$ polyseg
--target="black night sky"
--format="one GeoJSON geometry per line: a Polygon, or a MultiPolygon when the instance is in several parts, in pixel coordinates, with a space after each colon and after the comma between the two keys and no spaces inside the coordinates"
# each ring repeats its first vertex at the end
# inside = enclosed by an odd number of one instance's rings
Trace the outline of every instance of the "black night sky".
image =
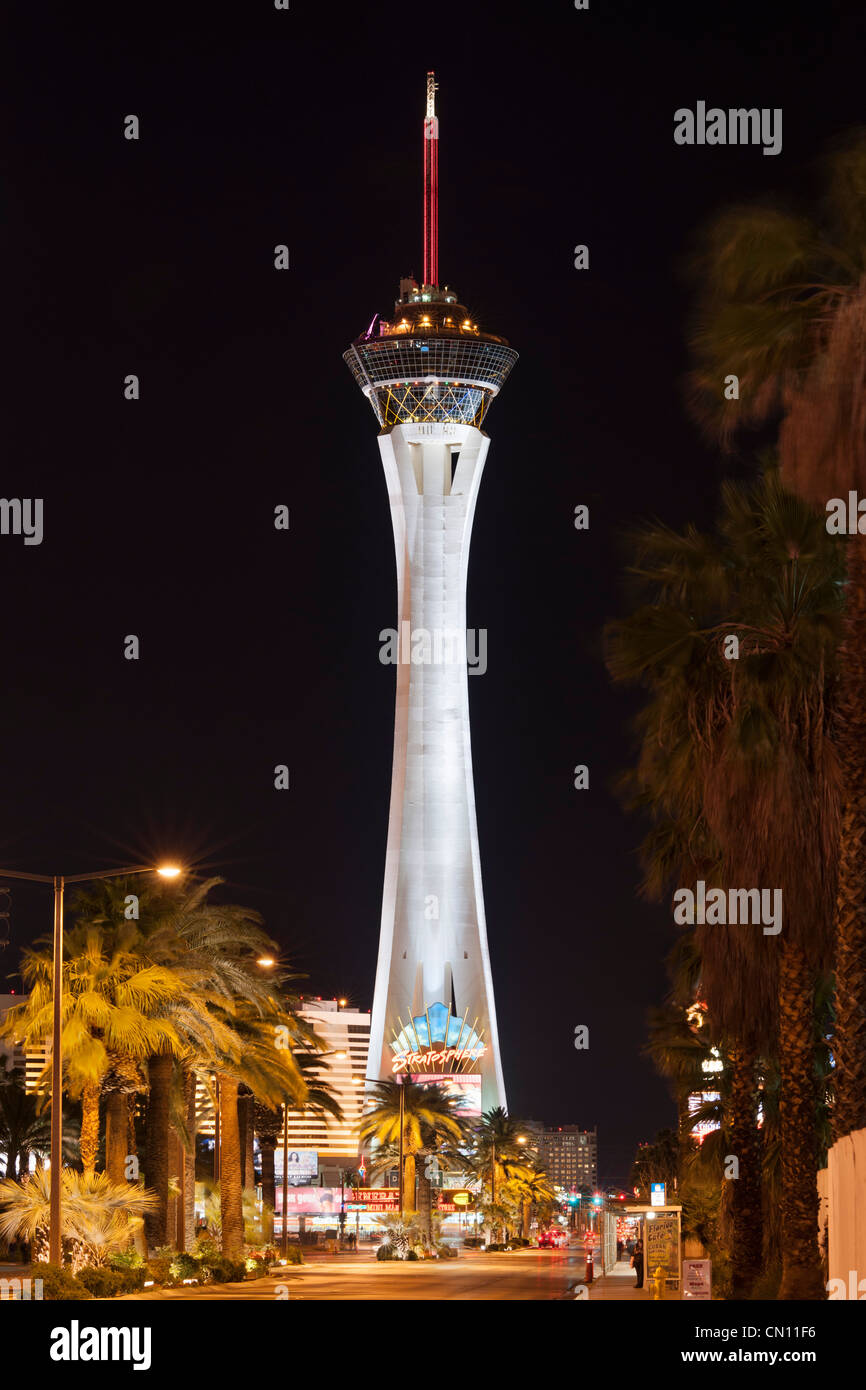
{"type": "MultiPolygon", "coordinates": [[[[6,39],[2,223],[7,348],[2,496],[45,498],[44,543],[0,536],[3,676],[1,862],[26,871],[75,873],[170,854],[226,878],[230,897],[257,907],[315,995],[345,994],[364,1010],[372,1004],[391,771],[394,671],[378,662],[378,632],[396,621],[394,551],[374,418],[340,356],[376,312],[390,313],[401,273],[421,275],[421,128],[426,70],[440,82],[441,275],[487,328],[508,338],[522,356],[486,423],[493,440],[475,518],[467,622],[488,629],[489,673],[470,682],[476,793],[488,926],[509,1108],[522,1117],[599,1127],[601,1179],[624,1182],[636,1143],[675,1119],[665,1086],[641,1056],[647,1009],[665,995],[664,956],[675,935],[669,912],[637,901],[639,825],[621,811],[612,782],[629,761],[632,701],[611,688],[602,663],[601,626],[625,607],[623,530],[643,516],[708,523],[723,476],[749,467],[749,451],[726,460],[701,440],[684,407],[688,294],[680,269],[700,225],[720,206],[761,195],[810,197],[816,157],[863,116],[863,25],[858,6],[665,6],[561,0],[508,13],[495,5],[365,6],[346,11],[297,0],[286,14],[261,1],[151,33],[133,8],[126,31],[75,32],[43,6],[6,39]],[[783,153],[674,145],[673,112],[696,103],[784,108],[783,153]],[[590,791],[572,789],[574,764],[590,765],[590,791]],[[140,375],[141,401],[122,399],[126,374],[140,375]],[[590,532],[573,530],[574,506],[590,505],[590,532]],[[290,765],[291,790],[273,790],[273,767],[290,765]],[[290,532],[273,530],[276,504],[290,506],[290,532]],[[290,271],[273,269],[275,244],[289,244],[290,271]],[[140,661],[123,660],[123,638],[140,636],[140,661]],[[140,116],[141,140],[122,138],[126,114],[140,116]],[[590,246],[590,270],[573,269],[575,244],[590,246]],[[590,1051],[573,1049],[575,1025],[590,1026],[590,1051]]],[[[51,924],[49,893],[16,885],[10,945],[0,969],[15,970],[18,948],[51,924]]]]}

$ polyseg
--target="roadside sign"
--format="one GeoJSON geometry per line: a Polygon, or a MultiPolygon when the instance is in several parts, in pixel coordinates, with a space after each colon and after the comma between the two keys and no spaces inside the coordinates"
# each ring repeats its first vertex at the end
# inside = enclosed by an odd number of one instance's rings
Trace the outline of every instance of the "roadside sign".
{"type": "Polygon", "coordinates": [[[711,1300],[711,1259],[695,1259],[693,1260],[684,1260],[682,1266],[683,1275],[682,1292],[682,1299],[711,1300]]]}
{"type": "Polygon", "coordinates": [[[666,1184],[662,1182],[651,1183],[650,1194],[651,1205],[654,1207],[665,1207],[666,1203],[666,1184]]]}

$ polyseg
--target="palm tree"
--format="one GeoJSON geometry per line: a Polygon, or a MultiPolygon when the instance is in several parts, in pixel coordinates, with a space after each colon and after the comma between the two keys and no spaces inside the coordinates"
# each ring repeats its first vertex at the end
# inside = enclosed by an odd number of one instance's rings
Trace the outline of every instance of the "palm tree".
{"type": "MultiPolygon", "coordinates": [[[[182,985],[182,992],[164,1003],[164,1016],[181,1045],[155,1047],[148,1056],[146,1164],[149,1181],[159,1200],[147,1221],[150,1245],[162,1246],[168,1238],[169,1188],[173,1155],[178,1152],[175,1134],[181,1138],[183,1154],[178,1157],[187,1209],[194,1181],[194,1076],[218,1077],[221,1166],[220,1196],[225,1205],[224,1238],[236,1253],[243,1229],[242,1204],[243,1173],[238,1108],[258,1084],[263,1087],[259,1098],[304,1102],[308,1094],[293,1053],[298,1048],[314,1051],[321,1046],[313,1030],[296,1018],[291,999],[278,1005],[279,990],[291,977],[283,970],[265,974],[257,963],[262,956],[275,954],[276,946],[264,933],[259,915],[248,908],[211,902],[209,896],[222,882],[215,878],[179,887],[154,883],[139,890],[139,949],[144,958],[169,971],[182,985]],[[291,1045],[285,1052],[274,1047],[276,1029],[282,1029],[291,1045]],[[262,1038],[265,1025],[271,1034],[262,1038]]],[[[128,884],[120,879],[103,881],[76,902],[79,918],[110,928],[123,921],[128,884]]],[[[181,1229],[187,1237],[191,1214],[188,1209],[181,1229]]]]}
{"type": "MultiPolygon", "coordinates": [[[[110,930],[94,924],[78,924],[64,934],[62,1045],[67,1092],[82,1102],[81,1157],[86,1174],[94,1171],[98,1143],[100,1095],[107,1095],[107,1169],[113,1182],[124,1182],[127,1147],[127,1093],[143,1085],[139,1065],[157,1049],[181,1050],[181,1041],[166,1011],[183,996],[183,983],[173,972],[142,959],[137,924],[129,920],[110,930]]],[[[26,1000],[9,1010],[0,1029],[0,1036],[19,1038],[29,1048],[43,1044],[52,1032],[52,954],[50,948],[25,950],[21,973],[29,991],[26,1000]]],[[[50,1072],[50,1060],[37,1084],[44,1085],[50,1072]]]]}
{"type": "Polygon", "coordinates": [[[256,1132],[258,1136],[261,1160],[264,1237],[265,1244],[269,1244],[273,1241],[274,1227],[274,1212],[276,1205],[275,1166],[275,1150],[283,1130],[283,1119],[279,1108],[256,1101],[254,1113],[256,1132]]]}
{"type": "Polygon", "coordinates": [[[189,1135],[189,1087],[183,1075],[204,1052],[213,1055],[220,1049],[239,1052],[239,1046],[216,1005],[238,992],[265,994],[270,987],[255,972],[255,958],[272,945],[260,927],[258,915],[246,909],[209,903],[208,895],[221,882],[218,878],[169,886],[159,882],[131,885],[131,880],[101,880],[77,897],[74,908],[78,921],[110,933],[124,932],[127,896],[133,886],[137,893],[136,947],[142,959],[170,973],[179,987],[173,996],[162,1001],[162,1017],[171,1034],[155,1041],[146,1058],[148,1078],[132,1089],[149,1091],[146,1119],[146,1162],[148,1179],[159,1201],[148,1217],[148,1237],[153,1246],[165,1245],[168,1235],[169,1185],[172,1154],[177,1150],[172,1130],[184,1137],[184,1177],[189,1178],[194,1152],[194,1134],[189,1135]]]}
{"type": "MultiPolygon", "coordinates": [[[[103,1263],[113,1253],[125,1250],[132,1235],[143,1223],[143,1216],[155,1201],[154,1196],[139,1185],[115,1183],[105,1174],[79,1174],[65,1167],[62,1171],[62,1238],[71,1255],[73,1272],[85,1265],[103,1263]]],[[[48,1169],[38,1168],[20,1183],[7,1178],[0,1182],[0,1236],[31,1242],[34,1260],[47,1260],[51,1178],[48,1169]]]]}
{"type": "Polygon", "coordinates": [[[359,1136],[362,1143],[371,1141],[378,1145],[389,1144],[399,1145],[401,1108],[403,1119],[403,1210],[412,1215],[415,1211],[415,1174],[417,1157],[431,1141],[436,1144],[441,1140],[460,1141],[463,1135],[458,1106],[453,1097],[439,1084],[414,1083],[407,1078],[404,1082],[380,1081],[373,1086],[368,1094],[369,1107],[361,1122],[359,1136]]]}
{"type": "Polygon", "coordinates": [[[712,1046],[709,1039],[709,1030],[696,1027],[694,1010],[670,1002],[652,1010],[649,1017],[649,1038],[645,1051],[651,1058],[658,1072],[670,1082],[676,1102],[678,1115],[678,1134],[685,1150],[691,1141],[692,1122],[689,1110],[689,1099],[704,1088],[706,1079],[703,1065],[712,1059],[712,1046]]]}
{"type": "Polygon", "coordinates": [[[243,1249],[242,1172],[237,1102],[239,1084],[245,1084],[256,1099],[272,1107],[284,1104],[290,1109],[306,1109],[312,1101],[315,1110],[327,1109],[338,1116],[342,1114],[326,1083],[316,1078],[315,1062],[326,1046],[311,1027],[293,1011],[292,1004],[266,996],[258,1002],[236,999],[231,1006],[226,1000],[222,1010],[240,1042],[240,1051],[225,1052],[217,1061],[221,1155],[220,1165],[223,1253],[238,1256],[243,1249]],[[274,1046],[277,1035],[284,1040],[284,1046],[274,1046]],[[306,1078],[312,1073],[314,1095],[306,1078]]]}
{"type": "MultiPolygon", "coordinates": [[[[781,473],[788,486],[823,512],[831,498],[866,493],[866,238],[863,219],[866,200],[866,133],[859,131],[829,159],[826,193],[817,222],[770,206],[736,207],[711,225],[693,265],[699,288],[691,342],[696,365],[692,379],[694,410],[711,431],[727,436],[742,426],[778,422],[781,473]],[[739,377],[739,401],[723,401],[722,379],[733,372],[739,377]]],[[[866,536],[861,527],[847,542],[847,582],[835,742],[841,765],[843,796],[840,825],[835,957],[836,989],[834,1130],[837,1138],[866,1127],[866,807],[866,536]]],[[[803,1005],[810,986],[801,966],[791,957],[786,966],[794,994],[803,1005]]]]}
{"type": "MultiPolygon", "coordinates": [[[[657,601],[613,629],[610,668],[619,679],[646,677],[654,690],[651,715],[644,727],[653,734],[652,760],[642,763],[643,786],[670,800],[673,779],[669,769],[658,772],[670,747],[692,781],[690,814],[699,813],[719,851],[717,882],[724,885],[773,884],[782,894],[786,930],[777,938],[739,923],[696,926],[702,983],[714,1024],[729,1042],[733,1149],[741,1165],[733,1204],[759,1193],[760,1155],[755,1121],[758,1082],[755,1054],[772,1043],[771,1021],[778,1022],[781,1060],[783,1274],[781,1297],[821,1297],[823,1292],[815,1242],[817,1154],[812,1046],[814,989],[831,951],[839,805],[837,759],[829,733],[834,660],[840,613],[840,554],[821,521],[769,471],[752,490],[726,484],[717,538],[699,537],[692,527],[681,537],[659,527],[643,533],[641,574],[657,601]],[[722,649],[735,636],[739,644],[739,658],[727,660],[722,649]],[[747,1160],[748,1188],[742,1182],[747,1160]]],[[[738,1291],[759,1266],[760,1248],[741,1215],[739,1242],[738,1291]]]]}
{"type": "Polygon", "coordinates": [[[37,1094],[26,1091],[24,1071],[5,1071],[0,1074],[0,1150],[6,1154],[6,1178],[14,1178],[25,1172],[31,1155],[46,1156],[50,1149],[50,1122],[46,1113],[41,1113],[37,1094]]]}
{"type": "Polygon", "coordinates": [[[556,1193],[544,1170],[526,1169],[512,1177],[511,1182],[522,1205],[521,1218],[521,1237],[528,1240],[534,1211],[545,1225],[550,1215],[559,1206],[556,1193]]]}

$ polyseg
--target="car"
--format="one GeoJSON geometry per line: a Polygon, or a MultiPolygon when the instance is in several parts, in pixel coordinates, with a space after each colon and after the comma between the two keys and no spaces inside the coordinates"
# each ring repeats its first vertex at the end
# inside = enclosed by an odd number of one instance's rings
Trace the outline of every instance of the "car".
{"type": "Polygon", "coordinates": [[[567,1243],[567,1236],[563,1232],[551,1230],[539,1233],[538,1238],[538,1248],[544,1249],[561,1248],[567,1243]]]}

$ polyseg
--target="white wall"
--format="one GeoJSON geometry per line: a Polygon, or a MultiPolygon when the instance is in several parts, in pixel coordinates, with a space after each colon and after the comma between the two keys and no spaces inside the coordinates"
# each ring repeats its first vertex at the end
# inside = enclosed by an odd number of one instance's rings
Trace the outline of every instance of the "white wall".
{"type": "Polygon", "coordinates": [[[827,1198],[829,1225],[829,1278],[843,1280],[849,1298],[862,1280],[863,1286],[858,1297],[866,1298],[866,1129],[861,1129],[836,1142],[829,1151],[827,1174],[827,1198]]]}

